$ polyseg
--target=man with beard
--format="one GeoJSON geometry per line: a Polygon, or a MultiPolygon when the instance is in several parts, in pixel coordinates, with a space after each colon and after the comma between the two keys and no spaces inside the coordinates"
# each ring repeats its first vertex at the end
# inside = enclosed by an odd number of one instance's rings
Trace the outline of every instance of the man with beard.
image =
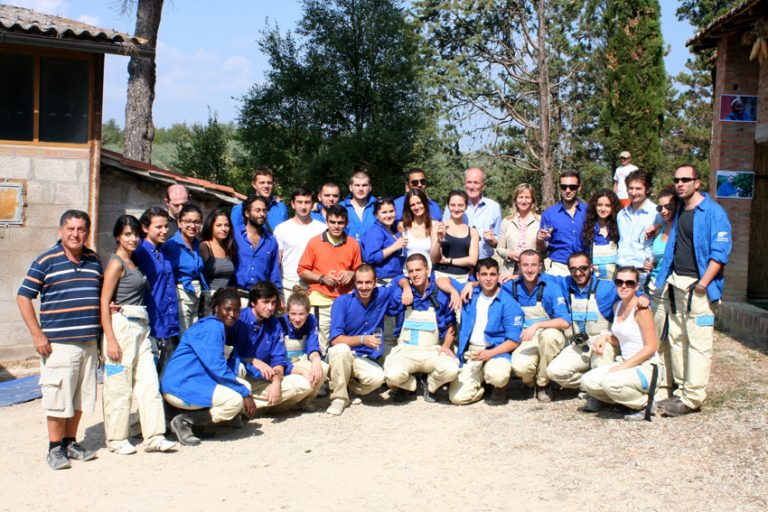
{"type": "Polygon", "coordinates": [[[265,227],[269,202],[267,198],[260,196],[247,198],[243,205],[243,223],[238,227],[233,226],[237,252],[237,262],[235,274],[235,283],[241,294],[241,300],[246,308],[250,288],[259,281],[269,281],[274,282],[278,290],[282,290],[282,280],[280,270],[279,249],[274,237],[265,227]]]}

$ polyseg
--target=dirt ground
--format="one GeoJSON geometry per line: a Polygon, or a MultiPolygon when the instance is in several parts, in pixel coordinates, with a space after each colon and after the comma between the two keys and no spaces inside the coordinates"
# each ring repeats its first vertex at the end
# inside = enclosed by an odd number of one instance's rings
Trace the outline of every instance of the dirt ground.
{"type": "Polygon", "coordinates": [[[183,447],[173,454],[114,455],[105,450],[101,410],[83,417],[84,445],[99,452],[98,459],[85,463],[74,461],[71,470],[52,472],[45,463],[45,427],[39,401],[0,409],[1,480],[3,489],[0,510],[218,510],[390,510],[537,511],[541,510],[692,511],[712,510],[755,511],[768,509],[768,358],[723,335],[718,335],[710,395],[702,413],[674,419],[657,417],[651,422],[624,422],[615,411],[592,416],[578,411],[582,401],[575,397],[540,406],[516,379],[510,385],[510,400],[507,406],[493,407],[483,402],[465,407],[426,403],[419,398],[402,405],[390,405],[386,392],[352,407],[336,419],[321,412],[261,417],[240,430],[223,428],[199,447],[183,447]]]}

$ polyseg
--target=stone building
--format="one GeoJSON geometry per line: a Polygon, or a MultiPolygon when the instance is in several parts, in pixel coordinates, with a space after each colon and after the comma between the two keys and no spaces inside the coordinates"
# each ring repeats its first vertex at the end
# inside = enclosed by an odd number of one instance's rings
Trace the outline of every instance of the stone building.
{"type": "Polygon", "coordinates": [[[768,313],[745,302],[768,304],[768,200],[768,61],[750,57],[753,47],[758,40],[768,38],[768,0],[748,0],[737,3],[732,9],[699,32],[687,45],[697,52],[714,48],[713,69],[714,114],[710,154],[711,180],[709,189],[714,193],[717,189],[717,171],[754,172],[754,182],[751,199],[718,197],[717,200],[727,212],[733,227],[733,249],[730,262],[725,271],[725,301],[720,315],[727,327],[764,348],[768,348],[768,313]],[[726,118],[723,112],[730,108],[734,98],[758,103],[746,122],[735,122],[726,118]]]}
{"type": "Polygon", "coordinates": [[[163,205],[164,189],[171,183],[181,183],[189,188],[193,199],[207,210],[220,204],[233,204],[243,197],[230,188],[186,177],[145,164],[128,160],[116,153],[101,149],[101,139],[104,55],[152,52],[140,38],[13,6],[0,5],[0,194],[0,332],[0,361],[25,358],[35,353],[16,305],[16,292],[32,260],[56,241],[59,216],[68,208],[87,210],[94,224],[90,242],[103,255],[112,250],[111,229],[116,217],[123,213],[139,213],[149,205],[163,205]]]}

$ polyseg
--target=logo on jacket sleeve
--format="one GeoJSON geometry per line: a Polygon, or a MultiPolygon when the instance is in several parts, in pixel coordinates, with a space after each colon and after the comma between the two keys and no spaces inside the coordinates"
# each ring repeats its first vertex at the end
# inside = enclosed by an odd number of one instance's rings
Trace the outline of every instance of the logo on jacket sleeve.
{"type": "Polygon", "coordinates": [[[715,240],[717,242],[725,243],[729,241],[729,237],[730,233],[727,231],[719,231],[721,232],[717,232],[715,240]]]}

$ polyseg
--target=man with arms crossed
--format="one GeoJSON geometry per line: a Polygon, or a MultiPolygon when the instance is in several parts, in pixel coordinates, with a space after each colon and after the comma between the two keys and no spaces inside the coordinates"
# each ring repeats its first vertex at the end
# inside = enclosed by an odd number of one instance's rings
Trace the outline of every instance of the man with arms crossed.
{"type": "Polygon", "coordinates": [[[61,217],[58,232],[60,239],[53,247],[40,255],[32,264],[17,294],[17,304],[32,337],[35,348],[41,359],[41,371],[40,380],[43,408],[46,414],[49,440],[48,465],[55,470],[69,468],[71,459],[88,461],[96,456],[75,441],[83,410],[93,411],[96,399],[97,340],[101,336],[99,299],[103,271],[98,256],[85,246],[90,233],[90,219],[86,212],[75,210],[66,210],[61,217]],[[33,301],[40,294],[40,322],[36,316],[33,301]]]}

